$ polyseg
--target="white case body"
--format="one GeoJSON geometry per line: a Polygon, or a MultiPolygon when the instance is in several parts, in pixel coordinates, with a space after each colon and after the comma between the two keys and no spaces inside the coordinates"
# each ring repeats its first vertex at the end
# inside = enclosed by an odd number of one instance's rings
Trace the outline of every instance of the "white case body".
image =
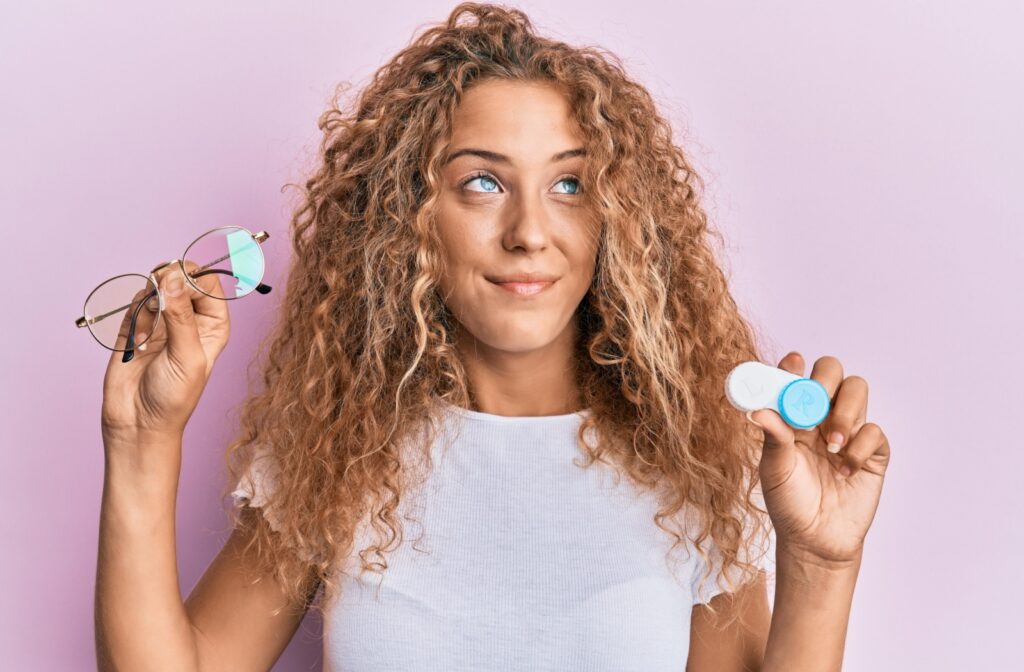
{"type": "Polygon", "coordinates": [[[725,387],[726,395],[730,403],[737,409],[745,412],[768,408],[778,410],[779,396],[786,385],[801,377],[789,372],[754,360],[738,364],[727,377],[725,387]]]}

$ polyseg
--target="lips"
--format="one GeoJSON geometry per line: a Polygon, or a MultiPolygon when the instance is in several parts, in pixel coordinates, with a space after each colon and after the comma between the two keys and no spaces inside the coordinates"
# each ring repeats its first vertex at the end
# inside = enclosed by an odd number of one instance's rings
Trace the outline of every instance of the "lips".
{"type": "Polygon", "coordinates": [[[557,280],[558,276],[536,272],[531,273],[521,273],[499,276],[485,276],[489,280],[497,284],[510,283],[525,283],[548,282],[553,282],[557,280]]]}
{"type": "Polygon", "coordinates": [[[537,272],[528,272],[497,276],[485,276],[488,281],[506,291],[518,297],[532,297],[543,292],[558,280],[558,276],[537,272]]]}
{"type": "Polygon", "coordinates": [[[504,283],[493,283],[505,290],[513,293],[519,296],[532,296],[540,293],[552,285],[552,282],[525,283],[511,282],[504,283]]]}

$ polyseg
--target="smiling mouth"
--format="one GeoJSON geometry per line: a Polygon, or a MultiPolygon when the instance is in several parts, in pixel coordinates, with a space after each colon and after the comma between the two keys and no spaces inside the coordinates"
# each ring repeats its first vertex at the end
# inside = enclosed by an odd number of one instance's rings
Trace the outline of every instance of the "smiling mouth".
{"type": "Polygon", "coordinates": [[[531,282],[500,282],[488,281],[496,286],[516,296],[525,297],[531,297],[539,294],[554,284],[555,281],[531,282]]]}

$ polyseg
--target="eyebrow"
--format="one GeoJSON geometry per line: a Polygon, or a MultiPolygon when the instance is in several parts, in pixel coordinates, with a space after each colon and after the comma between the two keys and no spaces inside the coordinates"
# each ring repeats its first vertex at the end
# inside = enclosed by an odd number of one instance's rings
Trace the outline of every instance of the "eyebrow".
{"type": "MultiPolygon", "coordinates": [[[[457,158],[464,155],[471,155],[478,156],[484,159],[500,163],[511,163],[510,158],[502,154],[487,150],[474,148],[464,148],[456,151],[447,157],[444,162],[444,166],[457,158]]],[[[559,152],[553,155],[550,160],[552,162],[558,162],[573,157],[586,155],[585,149],[581,147],[576,148],[559,152]]]]}

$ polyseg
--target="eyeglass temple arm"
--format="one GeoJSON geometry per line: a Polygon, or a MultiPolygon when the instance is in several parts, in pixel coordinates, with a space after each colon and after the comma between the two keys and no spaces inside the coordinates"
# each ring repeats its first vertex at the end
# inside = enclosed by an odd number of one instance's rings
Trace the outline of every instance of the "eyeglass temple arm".
{"type": "MultiPolygon", "coordinates": [[[[81,328],[85,327],[89,324],[95,323],[111,315],[119,313],[129,308],[132,304],[129,304],[115,309],[101,315],[90,318],[86,318],[84,315],[76,319],[75,323],[76,327],[81,328]]],[[[223,273],[227,275],[233,275],[230,271],[219,269],[214,269],[195,273],[189,275],[194,279],[211,272],[216,272],[223,273]]],[[[260,231],[252,236],[257,243],[261,243],[269,237],[269,233],[265,231],[260,231]]],[[[258,293],[265,294],[270,292],[272,288],[270,286],[260,283],[255,289],[258,293]]],[[[156,271],[173,262],[166,262],[153,269],[151,273],[156,271]]],[[[143,300],[143,303],[156,294],[152,292],[143,300]]],[[[211,263],[215,263],[228,257],[226,256],[211,263]]],[[[135,319],[133,315],[133,325],[135,319]]]]}
{"type": "MultiPolygon", "coordinates": [[[[89,318],[83,316],[76,319],[76,326],[80,328],[85,327],[89,324],[93,324],[102,320],[112,315],[117,314],[131,307],[132,303],[115,309],[103,314],[89,318]]],[[[211,269],[199,272],[189,275],[194,279],[210,273],[218,273],[233,276],[232,272],[225,269],[211,269]]],[[[272,289],[272,287],[263,283],[259,283],[254,290],[262,294],[268,294],[272,289]]],[[[156,295],[156,289],[147,294],[145,298],[140,302],[140,306],[156,295]]]]}

